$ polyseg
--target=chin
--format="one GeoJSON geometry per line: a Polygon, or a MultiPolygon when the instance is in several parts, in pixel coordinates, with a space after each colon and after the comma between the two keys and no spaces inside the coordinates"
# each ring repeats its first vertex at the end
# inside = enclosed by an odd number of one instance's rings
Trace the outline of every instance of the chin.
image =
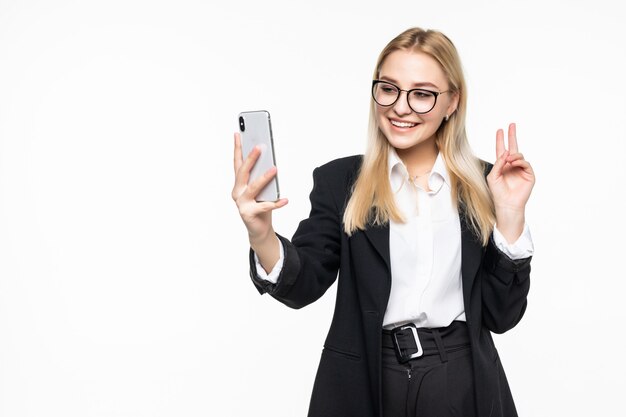
{"type": "Polygon", "coordinates": [[[404,133],[390,132],[383,132],[389,144],[395,148],[400,149],[408,149],[426,142],[430,139],[434,140],[434,136],[426,137],[422,134],[417,132],[408,132],[404,133]]]}
{"type": "Polygon", "coordinates": [[[397,148],[404,148],[409,147],[417,142],[416,138],[391,134],[385,134],[387,141],[393,146],[397,148]]]}

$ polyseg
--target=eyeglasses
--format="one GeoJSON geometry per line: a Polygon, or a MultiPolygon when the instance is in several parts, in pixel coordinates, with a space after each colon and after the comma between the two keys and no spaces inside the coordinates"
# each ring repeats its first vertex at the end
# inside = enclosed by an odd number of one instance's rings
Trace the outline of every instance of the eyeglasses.
{"type": "Polygon", "coordinates": [[[373,80],[372,87],[372,94],[373,98],[377,104],[384,107],[388,107],[394,105],[400,97],[401,92],[406,92],[408,106],[416,113],[419,114],[429,113],[435,106],[439,95],[450,91],[437,92],[419,88],[408,90],[402,90],[397,86],[389,82],[380,80],[373,80]]]}

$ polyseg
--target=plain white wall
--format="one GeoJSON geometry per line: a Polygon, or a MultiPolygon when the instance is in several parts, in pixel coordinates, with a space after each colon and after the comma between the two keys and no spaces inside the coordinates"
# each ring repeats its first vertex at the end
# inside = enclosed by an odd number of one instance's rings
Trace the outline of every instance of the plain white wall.
{"type": "Polygon", "coordinates": [[[624,184],[625,34],[618,3],[607,1],[399,1],[233,2],[118,0],[96,2],[0,0],[0,416],[298,416],[305,415],[321,349],[333,310],[335,287],[315,304],[295,312],[256,292],[248,277],[246,234],[229,194],[232,186],[232,136],[239,111],[265,109],[272,113],[281,187],[290,204],[275,214],[275,229],[289,237],[308,212],[312,169],[336,157],[363,152],[371,75],[378,52],[391,38],[410,26],[440,29],[457,44],[469,84],[468,133],[475,153],[493,161],[496,129],[517,121],[520,149],[534,166],[538,180],[526,214],[536,245],[528,310],[520,326],[496,339],[521,416],[615,415],[623,412],[623,374],[626,369],[621,343],[624,320],[624,184]],[[339,99],[324,94],[327,84],[342,92],[339,99]]]}

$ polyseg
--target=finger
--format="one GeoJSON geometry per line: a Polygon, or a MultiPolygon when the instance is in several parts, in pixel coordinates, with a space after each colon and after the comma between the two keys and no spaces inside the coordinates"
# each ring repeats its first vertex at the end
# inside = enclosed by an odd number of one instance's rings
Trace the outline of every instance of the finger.
{"type": "Polygon", "coordinates": [[[251,152],[250,152],[245,160],[236,173],[235,187],[245,187],[248,182],[251,170],[254,165],[258,159],[261,153],[259,146],[255,146],[251,152]]]}
{"type": "Polygon", "coordinates": [[[235,176],[243,163],[243,158],[242,151],[240,134],[235,132],[234,137],[234,168],[235,176]]]}
{"type": "Polygon", "coordinates": [[[499,158],[505,150],[504,143],[504,134],[502,129],[498,129],[496,135],[496,158],[499,158]]]}
{"type": "Polygon", "coordinates": [[[518,152],[518,148],[516,134],[516,127],[515,123],[511,123],[509,126],[508,133],[508,149],[511,154],[517,153],[518,152]]]}
{"type": "Polygon", "coordinates": [[[509,156],[506,159],[507,162],[511,162],[520,159],[524,159],[523,154],[518,152],[513,154],[514,153],[509,152],[509,156]]]}
{"type": "Polygon", "coordinates": [[[528,161],[524,160],[516,160],[512,162],[511,161],[511,166],[521,168],[530,173],[534,173],[532,167],[528,161]]]}
{"type": "Polygon", "coordinates": [[[245,192],[247,198],[254,199],[267,184],[276,176],[277,172],[277,168],[274,166],[267,170],[265,173],[255,180],[248,184],[247,188],[245,192]]]}
{"type": "Polygon", "coordinates": [[[506,158],[508,155],[508,151],[504,151],[504,153],[496,160],[492,169],[489,175],[493,175],[496,179],[500,176],[501,176],[503,168],[506,163],[506,158]]]}
{"type": "Polygon", "coordinates": [[[275,202],[275,208],[280,208],[288,204],[288,202],[289,202],[287,198],[281,198],[275,202]]]}
{"type": "Polygon", "coordinates": [[[522,154],[518,152],[519,153],[513,154],[515,155],[510,155],[506,158],[506,162],[510,164],[510,166],[514,167],[521,168],[527,172],[533,174],[532,168],[529,162],[524,159],[522,154]]]}
{"type": "Polygon", "coordinates": [[[257,204],[257,208],[258,208],[260,212],[265,212],[274,210],[283,207],[288,203],[288,199],[284,198],[283,198],[273,202],[261,202],[257,204]]]}

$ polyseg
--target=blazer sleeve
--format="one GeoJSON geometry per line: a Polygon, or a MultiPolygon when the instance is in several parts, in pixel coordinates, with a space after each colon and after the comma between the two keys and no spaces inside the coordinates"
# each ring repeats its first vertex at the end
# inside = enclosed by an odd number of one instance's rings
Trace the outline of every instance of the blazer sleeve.
{"type": "Polygon", "coordinates": [[[323,167],[315,169],[313,173],[314,186],[310,194],[311,209],[309,217],[300,223],[291,241],[282,236],[278,236],[284,248],[284,260],[283,267],[275,284],[257,277],[253,251],[250,249],[250,274],[253,282],[261,294],[268,293],[277,300],[292,308],[301,308],[319,299],[333,283],[337,276],[340,260],[340,251],[342,235],[342,223],[340,207],[334,195],[336,191],[331,188],[331,183],[337,185],[330,169],[323,167]]]}
{"type": "Polygon", "coordinates": [[[486,249],[482,267],[483,278],[482,283],[482,297],[483,323],[491,331],[495,333],[503,333],[517,325],[523,316],[527,305],[527,297],[530,286],[530,264],[532,257],[515,260],[510,259],[507,255],[498,249],[491,238],[486,249]]]}
{"type": "MultiPolygon", "coordinates": [[[[486,248],[481,269],[482,276],[482,315],[484,325],[491,331],[495,333],[503,333],[511,329],[520,321],[524,314],[527,306],[527,297],[530,286],[530,265],[532,257],[515,260],[510,259],[507,255],[497,248],[492,235],[486,248]]],[[[483,161],[485,178],[493,167],[491,163],[483,161]]]]}

